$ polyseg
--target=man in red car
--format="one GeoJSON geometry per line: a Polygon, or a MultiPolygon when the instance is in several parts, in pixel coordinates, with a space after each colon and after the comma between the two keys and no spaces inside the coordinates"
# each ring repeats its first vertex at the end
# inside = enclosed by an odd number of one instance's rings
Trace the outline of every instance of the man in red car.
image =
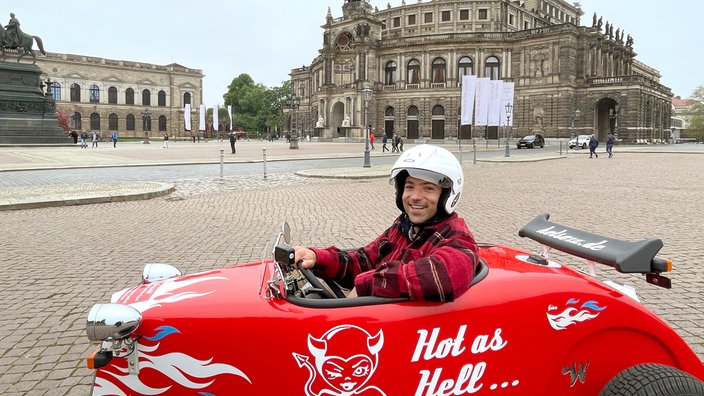
{"type": "Polygon", "coordinates": [[[430,145],[421,145],[408,150],[401,155],[392,168],[390,182],[396,188],[396,204],[402,213],[387,230],[365,247],[353,250],[341,250],[335,247],[315,248],[295,247],[295,261],[301,261],[304,268],[312,269],[317,276],[337,281],[342,287],[353,288],[348,297],[359,296],[403,297],[418,300],[446,302],[452,301],[468,290],[479,260],[478,247],[464,220],[455,213],[463,187],[463,173],[461,165],[452,153],[443,148],[430,145]]]}

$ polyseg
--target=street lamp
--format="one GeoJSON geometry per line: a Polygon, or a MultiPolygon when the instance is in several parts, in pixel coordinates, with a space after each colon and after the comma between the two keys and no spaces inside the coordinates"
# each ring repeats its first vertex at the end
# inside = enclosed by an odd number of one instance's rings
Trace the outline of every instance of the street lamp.
{"type": "Polygon", "coordinates": [[[506,111],[506,117],[507,121],[506,126],[506,136],[505,153],[505,157],[510,157],[509,147],[510,131],[510,119],[512,114],[513,106],[511,103],[507,103],[505,107],[506,111]]]}
{"type": "Polygon", "coordinates": [[[613,108],[609,109],[609,117],[614,120],[614,128],[613,132],[615,141],[618,141],[618,118],[620,114],[620,107],[617,103],[613,108]]]}
{"type": "Polygon", "coordinates": [[[363,167],[367,168],[371,167],[370,160],[370,134],[369,113],[369,101],[371,101],[373,92],[371,88],[365,87],[362,91],[365,108],[365,142],[364,159],[364,163],[363,167]]]}
{"type": "MultiPolygon", "coordinates": [[[[579,109],[576,109],[574,113],[570,116],[571,122],[571,138],[573,139],[575,138],[574,127],[575,121],[579,121],[581,113],[579,109]]],[[[575,139],[575,149],[579,146],[578,143],[578,139],[575,139]]],[[[569,150],[569,145],[568,148],[569,150]]]]}
{"type": "Polygon", "coordinates": [[[142,116],[144,137],[143,144],[150,144],[149,137],[149,132],[151,129],[151,114],[146,108],[141,114],[142,116]]]}
{"type": "Polygon", "coordinates": [[[289,141],[290,146],[288,147],[291,149],[298,149],[298,122],[297,115],[298,109],[300,105],[300,98],[295,95],[295,92],[291,97],[291,108],[293,112],[293,121],[289,141]]]}

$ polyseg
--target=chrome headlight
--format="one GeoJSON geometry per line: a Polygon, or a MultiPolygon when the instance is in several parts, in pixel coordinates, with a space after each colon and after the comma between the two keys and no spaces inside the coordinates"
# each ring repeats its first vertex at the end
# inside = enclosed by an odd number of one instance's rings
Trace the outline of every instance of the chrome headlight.
{"type": "Polygon", "coordinates": [[[149,283],[182,275],[181,271],[175,267],[169,264],[159,263],[149,263],[144,265],[143,271],[142,278],[144,285],[149,283]]]}
{"type": "Polygon", "coordinates": [[[86,331],[88,339],[93,342],[98,342],[110,340],[120,340],[126,338],[139,327],[142,321],[141,313],[133,307],[127,305],[110,303],[108,304],[97,304],[92,307],[89,313],[86,326],[86,331]]]}

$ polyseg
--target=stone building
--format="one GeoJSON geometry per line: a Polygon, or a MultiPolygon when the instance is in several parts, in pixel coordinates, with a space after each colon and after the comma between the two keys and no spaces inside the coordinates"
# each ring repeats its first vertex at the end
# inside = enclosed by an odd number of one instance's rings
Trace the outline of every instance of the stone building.
{"type": "Polygon", "coordinates": [[[397,133],[409,139],[426,138],[437,139],[503,136],[497,127],[460,127],[460,84],[462,74],[514,82],[513,133],[517,135],[539,132],[548,138],[566,138],[573,134],[596,134],[602,141],[610,130],[617,133],[621,141],[664,138],[670,133],[671,90],[660,83],[660,72],[636,60],[635,40],[621,29],[593,14],[590,26],[580,26],[581,9],[578,4],[560,0],[401,0],[401,5],[378,9],[361,0],[344,0],[342,17],[333,18],[329,8],[323,25],[322,46],[312,64],[291,70],[292,93],[298,97],[297,116],[300,131],[327,139],[347,136],[363,138],[365,109],[362,91],[366,86],[374,91],[369,104],[369,123],[376,135],[397,133]],[[340,127],[348,115],[351,121],[351,128],[340,127]]]}
{"type": "Polygon", "coordinates": [[[163,66],[132,61],[115,60],[72,54],[47,53],[45,57],[37,57],[36,64],[43,71],[42,78],[55,100],[57,111],[71,115],[72,129],[98,131],[107,138],[116,130],[121,137],[161,137],[165,131],[172,136],[191,136],[192,131],[198,132],[197,114],[203,95],[203,75],[202,70],[188,68],[177,64],[163,66]],[[186,132],[184,112],[186,102],[191,104],[191,130],[186,132]]]}

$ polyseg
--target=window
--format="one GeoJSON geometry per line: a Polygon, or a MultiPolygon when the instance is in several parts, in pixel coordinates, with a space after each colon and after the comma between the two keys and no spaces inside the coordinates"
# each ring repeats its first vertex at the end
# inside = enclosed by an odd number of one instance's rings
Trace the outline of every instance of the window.
{"type": "Polygon", "coordinates": [[[425,23],[429,23],[433,22],[433,13],[429,12],[424,14],[424,21],[425,23]]]}
{"type": "Polygon", "coordinates": [[[444,59],[440,58],[436,58],[432,63],[432,83],[446,83],[446,63],[444,59]]]}
{"type": "Polygon", "coordinates": [[[90,116],[90,129],[95,131],[99,131],[101,128],[100,123],[101,125],[101,118],[99,114],[97,113],[92,113],[90,116]]]}
{"type": "Polygon", "coordinates": [[[491,56],[486,59],[485,64],[485,77],[489,77],[492,80],[498,80],[500,77],[499,71],[500,65],[498,58],[491,56]]]}
{"type": "Polygon", "coordinates": [[[414,59],[408,62],[407,71],[407,84],[420,84],[420,62],[414,59]]]}
{"type": "Polygon", "coordinates": [[[71,116],[71,128],[74,129],[81,130],[82,128],[82,117],[80,113],[76,112],[73,112],[71,116]]]}
{"type": "Polygon", "coordinates": [[[149,90],[145,89],[142,92],[142,105],[146,106],[150,106],[151,104],[151,93],[149,90]]]}
{"type": "Polygon", "coordinates": [[[158,106],[162,106],[162,107],[166,106],[166,95],[165,91],[161,90],[158,93],[158,106]]]}
{"type": "Polygon", "coordinates": [[[516,20],[516,16],[513,14],[509,14],[509,22],[508,22],[510,26],[515,26],[516,20]]]}
{"type": "Polygon", "coordinates": [[[130,105],[134,105],[134,91],[132,88],[128,88],[125,93],[125,104],[130,105]]]}
{"type": "Polygon", "coordinates": [[[118,115],[114,113],[111,113],[108,117],[108,128],[110,131],[114,131],[118,130],[118,115]]]}
{"type": "Polygon", "coordinates": [[[165,132],[167,129],[167,121],[166,116],[162,115],[158,117],[158,130],[162,132],[165,132]]]}
{"type": "Polygon", "coordinates": [[[110,86],[108,90],[108,103],[113,104],[117,104],[117,88],[113,86],[110,86]]]}
{"type": "Polygon", "coordinates": [[[408,15],[408,25],[415,25],[416,23],[416,15],[408,15]]]}
{"type": "Polygon", "coordinates": [[[394,61],[390,61],[386,63],[385,70],[385,85],[394,85],[396,81],[397,77],[397,66],[395,62],[394,61]]]}
{"type": "Polygon", "coordinates": [[[460,10],[459,19],[462,20],[469,20],[469,10],[460,10]]]}
{"type": "Polygon", "coordinates": [[[459,59],[458,66],[458,81],[460,84],[462,80],[462,76],[469,75],[474,75],[473,66],[473,62],[470,57],[464,56],[459,59]]]}
{"type": "Polygon", "coordinates": [[[347,32],[343,32],[345,33],[340,34],[337,39],[336,42],[336,49],[341,50],[351,50],[352,48],[352,44],[354,43],[354,39],[351,33],[347,32]]]}
{"type": "Polygon", "coordinates": [[[483,20],[487,20],[488,18],[488,9],[479,9],[478,12],[478,18],[476,19],[483,20]]]}
{"type": "Polygon", "coordinates": [[[71,102],[81,102],[80,85],[73,83],[70,87],[70,98],[71,102]]]}
{"type": "Polygon", "coordinates": [[[126,117],[126,130],[129,131],[135,131],[135,116],[132,114],[128,114],[126,117]]]}
{"type": "Polygon", "coordinates": [[[395,112],[395,109],[392,107],[390,106],[385,109],[385,116],[391,117],[394,116],[395,112]]]}
{"type": "Polygon", "coordinates": [[[100,99],[100,90],[98,86],[94,84],[90,86],[89,93],[89,102],[92,103],[99,103],[100,99]]]}
{"type": "Polygon", "coordinates": [[[400,17],[394,17],[393,20],[393,27],[399,27],[400,25],[400,17]]]}
{"type": "Polygon", "coordinates": [[[446,22],[451,20],[451,11],[447,10],[441,12],[441,21],[446,22]]]}
{"type": "Polygon", "coordinates": [[[57,82],[51,82],[50,86],[50,90],[51,94],[55,101],[60,101],[61,99],[61,85],[57,82]]]}
{"type": "Polygon", "coordinates": [[[183,94],[183,99],[184,107],[187,104],[191,104],[191,94],[187,92],[183,94]]]}

